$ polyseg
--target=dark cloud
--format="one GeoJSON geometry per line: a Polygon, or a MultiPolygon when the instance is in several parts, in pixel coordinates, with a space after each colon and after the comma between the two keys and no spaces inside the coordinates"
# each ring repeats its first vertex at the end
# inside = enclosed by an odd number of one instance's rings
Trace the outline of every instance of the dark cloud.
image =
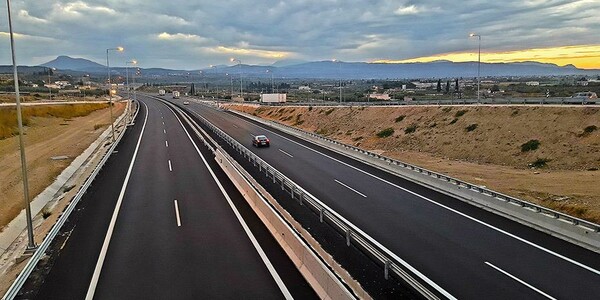
{"type": "MultiPolygon", "coordinates": [[[[25,36],[17,39],[18,63],[38,64],[62,54],[90,58],[102,63],[106,48],[121,45],[127,48],[121,59],[137,58],[142,66],[159,66],[177,68],[200,68],[212,64],[225,64],[232,55],[238,57],[245,63],[271,63],[284,57],[317,60],[336,58],[346,61],[362,61],[378,59],[391,59],[396,60],[473,49],[475,42],[467,38],[470,31],[482,34],[484,49],[501,51],[581,44],[598,44],[597,33],[600,29],[600,2],[596,0],[564,1],[560,0],[518,0],[496,1],[471,0],[459,1],[357,0],[251,1],[244,0],[218,1],[156,1],[122,0],[86,1],[12,0],[14,29],[25,36]]],[[[0,51],[0,64],[10,63],[9,51],[0,51]]],[[[8,38],[4,33],[0,38],[0,47],[8,49],[8,38]]],[[[1,23],[0,32],[8,32],[7,23],[1,23]]],[[[6,13],[6,3],[2,2],[0,8],[6,13]]]]}

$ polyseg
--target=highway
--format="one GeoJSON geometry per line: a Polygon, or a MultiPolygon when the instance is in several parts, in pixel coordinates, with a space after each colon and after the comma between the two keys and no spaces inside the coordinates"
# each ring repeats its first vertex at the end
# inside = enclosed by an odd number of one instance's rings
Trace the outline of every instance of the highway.
{"type": "Polygon", "coordinates": [[[461,299],[596,299],[600,293],[600,255],[465,203],[362,163],[267,127],[242,118],[228,112],[219,111],[191,100],[189,105],[182,105],[183,99],[172,99],[164,97],[197,115],[201,115],[243,144],[248,148],[385,246],[455,297],[461,299]],[[271,140],[271,147],[258,149],[251,146],[251,135],[264,134],[271,140]]]}
{"type": "Polygon", "coordinates": [[[316,295],[222,171],[218,167],[212,155],[196,137],[192,138],[173,111],[158,101],[139,96],[142,109],[133,128],[128,130],[127,135],[83,199],[65,235],[70,236],[59,248],[58,257],[37,293],[39,299],[194,299],[211,298],[289,299],[293,298],[314,299],[316,295]]]}

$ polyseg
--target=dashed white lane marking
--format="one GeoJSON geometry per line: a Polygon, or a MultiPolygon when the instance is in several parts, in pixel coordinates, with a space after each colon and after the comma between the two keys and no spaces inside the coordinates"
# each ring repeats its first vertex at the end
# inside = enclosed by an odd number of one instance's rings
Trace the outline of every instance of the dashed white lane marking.
{"type": "Polygon", "coordinates": [[[166,129],[163,129],[164,134],[166,134],[166,129]]]}
{"type": "Polygon", "coordinates": [[[336,179],[334,179],[334,181],[341,185],[365,198],[367,198],[368,197],[364,194],[349,186],[343,183],[336,179]]]}
{"type": "Polygon", "coordinates": [[[281,149],[278,149],[279,151],[288,156],[292,158],[293,158],[293,155],[292,155],[285,151],[281,149]]]}
{"type": "Polygon", "coordinates": [[[168,145],[168,141],[165,141],[165,142],[166,147],[170,147],[168,145]]]}
{"type": "Polygon", "coordinates": [[[170,160],[168,160],[169,171],[173,172],[172,171],[172,165],[170,160]]]}
{"type": "Polygon", "coordinates": [[[174,200],[175,211],[176,215],[177,226],[180,227],[181,225],[180,215],[179,211],[178,202],[177,200],[174,200]]]}
{"type": "Polygon", "coordinates": [[[549,299],[557,299],[553,297],[538,289],[522,280],[511,274],[488,262],[487,261],[484,263],[493,268],[507,276],[520,283],[524,285],[542,295],[549,299]]]}

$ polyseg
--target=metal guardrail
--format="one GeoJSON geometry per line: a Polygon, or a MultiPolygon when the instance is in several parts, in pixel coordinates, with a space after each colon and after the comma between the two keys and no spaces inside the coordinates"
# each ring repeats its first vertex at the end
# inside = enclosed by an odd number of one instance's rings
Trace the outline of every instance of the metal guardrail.
{"type": "Polygon", "coordinates": [[[396,275],[407,283],[427,299],[439,299],[439,295],[443,296],[449,299],[456,299],[451,295],[410,265],[353,224],[340,215],[269,164],[226,133],[201,116],[197,115],[202,123],[210,129],[218,136],[244,157],[257,166],[260,172],[264,172],[266,177],[272,178],[273,182],[281,185],[281,189],[289,193],[293,199],[297,200],[301,205],[306,205],[318,214],[321,222],[327,222],[340,232],[345,235],[347,246],[354,245],[360,248],[382,265],[384,278],[386,279],[390,276],[390,272],[396,275]]]}
{"type": "MultiPolygon", "coordinates": [[[[1,300],[9,300],[14,299],[41,259],[62,227],[66,222],[78,203],[81,199],[95,178],[111,155],[126,131],[126,125],[115,141],[111,146],[100,162],[86,180],[65,210],[46,236],[21,272],[17,277],[6,293],[1,300]]],[[[118,124],[126,122],[126,117],[124,114],[118,124]]],[[[139,105],[137,105],[136,116],[139,109],[139,105]]],[[[109,138],[110,134],[106,137],[109,138]]]]}
{"type": "MultiPolygon", "coordinates": [[[[399,166],[409,170],[430,176],[446,182],[454,184],[459,187],[463,187],[468,189],[496,199],[515,204],[524,208],[547,216],[553,218],[563,220],[575,226],[581,226],[593,232],[600,233],[600,225],[589,221],[578,218],[526,201],[486,188],[452,177],[439,173],[414,165],[397,160],[384,156],[330,139],[314,133],[309,132],[284,124],[274,121],[269,121],[278,125],[295,131],[342,147],[365,155],[374,158],[379,159],[391,165],[399,166]]],[[[232,110],[231,112],[241,115],[248,118],[254,119],[255,117],[244,113],[232,110]]]]}

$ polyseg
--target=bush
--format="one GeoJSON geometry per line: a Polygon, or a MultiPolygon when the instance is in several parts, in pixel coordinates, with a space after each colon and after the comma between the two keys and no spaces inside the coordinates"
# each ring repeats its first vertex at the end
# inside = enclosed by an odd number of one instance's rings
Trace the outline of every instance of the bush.
{"type": "Polygon", "coordinates": [[[404,133],[405,131],[405,135],[406,134],[414,133],[416,130],[417,129],[417,125],[413,124],[405,128],[404,133]]]}
{"type": "Polygon", "coordinates": [[[458,118],[462,116],[467,112],[469,111],[467,110],[460,110],[455,113],[455,118],[458,118]]]}
{"type": "Polygon", "coordinates": [[[591,125],[584,128],[584,133],[588,133],[588,134],[593,132],[597,130],[597,126],[593,125],[591,125]]]}
{"type": "Polygon", "coordinates": [[[449,124],[449,125],[454,124],[458,121],[458,118],[454,118],[449,124]]]}
{"type": "Polygon", "coordinates": [[[478,127],[478,124],[472,124],[468,126],[467,125],[466,130],[468,132],[470,132],[474,130],[478,127]]]}
{"type": "Polygon", "coordinates": [[[308,111],[312,111],[313,107],[314,106],[309,106],[308,109],[308,111]]]}
{"type": "Polygon", "coordinates": [[[540,144],[541,144],[538,140],[534,139],[533,140],[529,140],[529,141],[521,145],[521,152],[525,152],[532,151],[538,149],[540,144]]]}
{"type": "Polygon", "coordinates": [[[52,215],[52,212],[45,208],[42,211],[42,215],[43,219],[47,219],[48,217],[52,215]]]}
{"type": "Polygon", "coordinates": [[[388,128],[384,129],[376,134],[379,138],[383,138],[391,136],[394,132],[394,129],[392,128],[388,128]]]}
{"type": "Polygon", "coordinates": [[[404,115],[400,115],[402,116],[398,116],[395,120],[396,123],[400,122],[404,120],[406,116],[404,115]]]}
{"type": "Polygon", "coordinates": [[[327,110],[325,113],[325,115],[328,115],[332,113],[335,109],[334,108],[327,110]]]}
{"type": "Polygon", "coordinates": [[[538,158],[537,160],[529,164],[529,167],[534,168],[541,168],[545,167],[547,163],[551,161],[550,159],[542,158],[538,158]]]}

